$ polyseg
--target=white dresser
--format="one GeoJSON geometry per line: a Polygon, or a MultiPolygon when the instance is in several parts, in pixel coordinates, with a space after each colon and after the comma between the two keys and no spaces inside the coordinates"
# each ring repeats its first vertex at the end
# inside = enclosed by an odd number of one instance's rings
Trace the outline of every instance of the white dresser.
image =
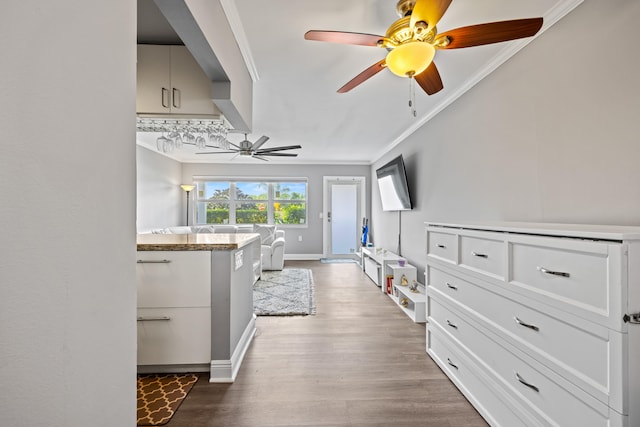
{"type": "Polygon", "coordinates": [[[492,426],[587,426],[640,427],[640,326],[632,316],[640,311],[640,227],[624,227],[557,224],[493,223],[468,223],[460,224],[426,223],[427,352],[492,426]]]}

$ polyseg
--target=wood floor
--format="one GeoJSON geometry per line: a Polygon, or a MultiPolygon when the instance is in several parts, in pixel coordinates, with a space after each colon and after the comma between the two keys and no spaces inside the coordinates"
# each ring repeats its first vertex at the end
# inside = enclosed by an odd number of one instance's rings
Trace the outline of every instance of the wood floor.
{"type": "Polygon", "coordinates": [[[414,323],[368,279],[356,264],[325,264],[315,261],[287,261],[284,268],[308,268],[312,269],[316,295],[317,315],[302,317],[258,317],[256,334],[234,384],[210,384],[206,374],[201,377],[167,426],[172,427],[237,426],[352,426],[471,427],[488,425],[429,357],[425,350],[425,326],[414,323]]]}

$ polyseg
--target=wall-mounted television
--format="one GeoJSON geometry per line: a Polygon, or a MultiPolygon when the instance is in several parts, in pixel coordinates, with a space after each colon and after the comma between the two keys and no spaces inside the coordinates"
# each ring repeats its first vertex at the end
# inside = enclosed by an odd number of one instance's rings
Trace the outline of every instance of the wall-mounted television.
{"type": "Polygon", "coordinates": [[[403,158],[400,155],[376,170],[378,186],[380,192],[382,207],[383,211],[394,211],[411,210],[412,206],[407,179],[403,158]]]}

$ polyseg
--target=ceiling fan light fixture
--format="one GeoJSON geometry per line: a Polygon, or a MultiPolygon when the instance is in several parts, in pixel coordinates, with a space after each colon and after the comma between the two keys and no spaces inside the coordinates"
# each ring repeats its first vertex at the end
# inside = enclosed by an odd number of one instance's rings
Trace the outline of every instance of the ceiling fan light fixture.
{"type": "Polygon", "coordinates": [[[387,54],[386,63],[389,69],[395,74],[401,77],[410,77],[422,73],[431,63],[435,55],[435,49],[430,43],[417,41],[413,41],[402,44],[396,47],[387,54]]]}

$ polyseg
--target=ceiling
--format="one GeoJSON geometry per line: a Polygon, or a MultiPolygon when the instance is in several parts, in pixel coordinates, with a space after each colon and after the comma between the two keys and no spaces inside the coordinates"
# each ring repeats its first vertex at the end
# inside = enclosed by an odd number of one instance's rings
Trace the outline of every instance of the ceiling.
{"type": "MultiPolygon", "coordinates": [[[[254,80],[253,127],[248,139],[255,142],[262,134],[271,138],[262,148],[300,144],[297,158],[271,159],[272,163],[370,164],[417,129],[528,43],[530,39],[456,50],[437,51],[435,61],[442,77],[444,89],[430,97],[416,85],[415,96],[416,118],[412,114],[408,104],[410,93],[409,79],[397,77],[386,69],[347,93],[339,95],[336,90],[369,66],[384,58],[386,51],[380,48],[318,42],[303,40],[304,33],[310,29],[347,31],[384,35],[388,26],[397,19],[395,0],[221,0],[254,80]]],[[[579,4],[583,0],[454,0],[437,27],[439,32],[463,26],[487,22],[542,16],[546,19],[541,33],[579,4]]],[[[151,0],[138,0],[138,41],[167,44],[180,41],[151,0]]],[[[199,156],[187,150],[172,153],[171,157],[184,162],[228,162],[233,155],[199,156]]],[[[138,141],[144,145],[155,146],[155,134],[139,134],[138,141]]],[[[238,156],[233,162],[261,162],[260,160],[238,156]]],[[[238,143],[244,135],[230,134],[228,140],[238,143]]]]}

